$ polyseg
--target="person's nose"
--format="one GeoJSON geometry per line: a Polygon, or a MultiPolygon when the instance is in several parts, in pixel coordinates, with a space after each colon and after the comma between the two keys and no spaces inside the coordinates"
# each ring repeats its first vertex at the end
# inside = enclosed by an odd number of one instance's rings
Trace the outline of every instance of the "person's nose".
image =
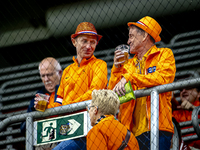
{"type": "Polygon", "coordinates": [[[88,42],[86,46],[87,49],[89,49],[93,46],[90,45],[92,44],[88,42]]]}
{"type": "Polygon", "coordinates": [[[128,38],[127,44],[130,45],[130,40],[128,38]]]}
{"type": "Polygon", "coordinates": [[[44,76],[44,81],[48,81],[49,79],[47,75],[44,76]]]}

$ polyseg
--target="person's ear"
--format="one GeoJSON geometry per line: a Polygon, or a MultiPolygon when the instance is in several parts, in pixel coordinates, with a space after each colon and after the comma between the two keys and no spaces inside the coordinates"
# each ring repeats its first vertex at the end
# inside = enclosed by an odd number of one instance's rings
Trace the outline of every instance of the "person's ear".
{"type": "Polygon", "coordinates": [[[62,74],[62,70],[59,70],[59,75],[61,78],[62,74]]]}
{"type": "Polygon", "coordinates": [[[75,48],[76,46],[76,42],[78,42],[74,39],[72,39],[72,43],[74,46],[75,48]]]}
{"type": "Polygon", "coordinates": [[[96,45],[98,45],[98,38],[97,36],[97,41],[96,45]]]}
{"type": "Polygon", "coordinates": [[[98,111],[97,107],[95,106],[93,110],[94,114],[97,115],[98,111]]]}
{"type": "Polygon", "coordinates": [[[143,43],[146,39],[148,35],[148,33],[146,32],[144,32],[143,41],[143,43]]]}

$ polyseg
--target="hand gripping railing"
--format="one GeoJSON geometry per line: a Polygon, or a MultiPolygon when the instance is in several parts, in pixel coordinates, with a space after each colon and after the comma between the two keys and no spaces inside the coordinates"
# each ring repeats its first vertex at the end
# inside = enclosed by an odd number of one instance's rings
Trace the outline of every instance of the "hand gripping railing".
{"type": "MultiPolygon", "coordinates": [[[[150,95],[152,96],[151,101],[151,150],[158,150],[159,148],[159,102],[159,98],[158,94],[161,93],[180,89],[185,88],[198,86],[200,83],[200,78],[194,78],[196,79],[187,80],[179,82],[176,82],[169,84],[162,85],[146,89],[145,89],[134,91],[136,98],[142,97],[150,95]]],[[[26,127],[28,132],[26,132],[26,148],[30,150],[32,149],[33,141],[31,137],[33,132],[31,132],[33,127],[32,126],[32,120],[34,119],[51,116],[54,115],[59,115],[65,113],[72,112],[83,109],[92,101],[90,100],[78,103],[62,106],[49,109],[48,109],[44,112],[45,113],[36,111],[29,113],[27,113],[10,117],[7,118],[0,122],[0,131],[1,131],[7,126],[10,124],[18,122],[25,121],[26,119],[26,127]]]]}

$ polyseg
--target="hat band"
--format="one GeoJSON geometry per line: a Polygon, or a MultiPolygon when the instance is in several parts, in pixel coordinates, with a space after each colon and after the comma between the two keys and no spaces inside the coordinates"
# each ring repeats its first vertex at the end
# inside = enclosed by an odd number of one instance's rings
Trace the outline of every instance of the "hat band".
{"type": "Polygon", "coordinates": [[[97,35],[97,33],[92,31],[81,31],[76,34],[79,34],[89,33],[97,35]]]}
{"type": "Polygon", "coordinates": [[[147,25],[140,21],[137,21],[137,23],[142,25],[148,27],[147,25]]]}

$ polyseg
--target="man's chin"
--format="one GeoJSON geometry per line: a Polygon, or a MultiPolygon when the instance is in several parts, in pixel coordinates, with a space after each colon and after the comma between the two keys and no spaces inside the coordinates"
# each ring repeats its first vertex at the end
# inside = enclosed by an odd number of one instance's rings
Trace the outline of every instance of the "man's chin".
{"type": "Polygon", "coordinates": [[[47,91],[51,93],[55,90],[52,85],[46,85],[45,87],[47,91]]]}
{"type": "Polygon", "coordinates": [[[84,58],[87,59],[91,58],[92,55],[91,54],[89,55],[85,55],[84,58]]]}
{"type": "Polygon", "coordinates": [[[137,54],[137,51],[135,50],[130,50],[130,54],[137,54]]]}

